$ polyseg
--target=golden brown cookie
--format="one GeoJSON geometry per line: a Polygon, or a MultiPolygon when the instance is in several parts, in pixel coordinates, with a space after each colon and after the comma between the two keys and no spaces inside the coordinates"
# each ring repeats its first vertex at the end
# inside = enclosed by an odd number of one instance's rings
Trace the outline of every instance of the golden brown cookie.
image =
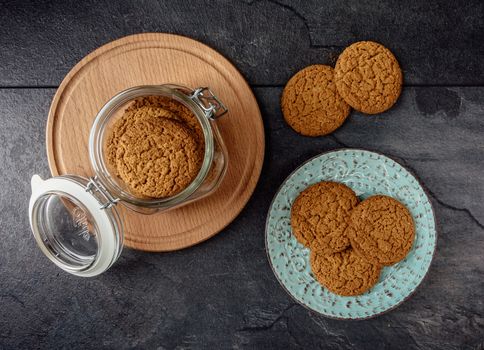
{"type": "Polygon", "coordinates": [[[177,116],[169,111],[158,107],[142,106],[142,107],[125,111],[122,117],[116,121],[107,139],[106,145],[107,151],[106,155],[108,164],[112,167],[113,171],[118,174],[116,167],[116,153],[119,141],[125,132],[142,119],[159,118],[165,118],[178,120],[177,116]]]}
{"type": "Polygon", "coordinates": [[[374,264],[391,265],[405,258],[412,246],[415,234],[415,226],[411,215],[407,208],[398,201],[388,196],[378,195],[369,198],[360,203],[351,213],[351,223],[347,233],[350,238],[351,244],[355,251],[374,264]]]}
{"type": "Polygon", "coordinates": [[[341,251],[347,248],[350,243],[345,231],[349,223],[350,215],[351,210],[356,207],[359,201],[354,192],[348,187],[343,184],[332,182],[321,182],[307,188],[297,197],[292,206],[291,211],[291,223],[292,231],[298,241],[309,248],[316,239],[319,242],[321,251],[326,254],[341,251]]]}
{"type": "Polygon", "coordinates": [[[401,92],[403,79],[400,67],[394,55],[386,48],[380,44],[369,41],[361,41],[353,44],[346,48],[338,58],[335,68],[335,81],[338,92],[349,105],[358,111],[369,114],[373,114],[380,113],[392,107],[397,100],[401,92]]]}
{"type": "Polygon", "coordinates": [[[351,296],[361,294],[373,287],[378,281],[381,269],[379,265],[370,263],[359,255],[350,247],[343,251],[335,253],[329,255],[321,253],[316,243],[314,243],[310,255],[310,262],[312,271],[318,281],[330,291],[336,294],[344,296],[351,296]]]}
{"type": "Polygon", "coordinates": [[[284,118],[289,125],[297,132],[303,135],[310,136],[319,136],[329,134],[341,126],[349,114],[350,110],[350,106],[342,99],[337,90],[334,81],[334,75],[333,68],[325,65],[313,65],[305,68],[294,75],[288,82],[284,89],[281,99],[281,106],[284,118]]]}
{"type": "Polygon", "coordinates": [[[145,118],[135,123],[120,137],[116,153],[116,164],[120,177],[129,187],[133,193],[156,198],[160,198],[172,196],[180,192],[188,186],[198,174],[203,156],[199,151],[198,146],[191,132],[181,123],[167,118],[145,118]]]}
{"type": "Polygon", "coordinates": [[[182,103],[170,98],[163,96],[147,96],[133,100],[125,111],[128,112],[144,107],[149,107],[160,108],[170,112],[172,116],[176,116],[176,119],[185,123],[188,128],[194,132],[196,140],[199,144],[202,150],[204,147],[204,137],[202,128],[196,116],[184,105],[182,103]]]}

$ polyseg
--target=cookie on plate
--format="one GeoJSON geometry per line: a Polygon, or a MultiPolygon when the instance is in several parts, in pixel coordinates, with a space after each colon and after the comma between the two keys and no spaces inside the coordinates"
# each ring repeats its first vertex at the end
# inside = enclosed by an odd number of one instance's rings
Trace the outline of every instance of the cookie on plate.
{"type": "Polygon", "coordinates": [[[334,73],[333,68],[325,65],[312,65],[303,69],[294,75],[288,82],[283,91],[281,99],[281,108],[286,122],[297,132],[306,136],[319,136],[329,134],[341,126],[350,112],[350,106],[342,99],[337,90],[334,80],[334,73]]]}
{"type": "Polygon", "coordinates": [[[180,192],[188,186],[198,174],[203,156],[193,135],[183,124],[175,120],[166,118],[148,118],[139,120],[128,129],[119,139],[116,154],[116,165],[121,178],[135,194],[157,198],[162,198],[172,196],[180,192]]]}
{"type": "Polygon", "coordinates": [[[372,264],[358,254],[350,247],[343,251],[331,254],[322,254],[317,242],[314,242],[310,254],[310,262],[312,271],[317,280],[330,291],[336,294],[344,296],[352,296],[361,294],[368,290],[378,282],[381,269],[380,265],[376,264],[372,264]]]}
{"type": "Polygon", "coordinates": [[[347,233],[350,239],[352,247],[361,255],[371,263],[389,266],[403,259],[407,255],[411,248],[415,237],[415,228],[413,219],[408,209],[397,200],[387,196],[379,195],[370,197],[359,204],[351,213],[351,223],[347,233]]]}
{"type": "Polygon", "coordinates": [[[353,44],[348,47],[342,52],[337,61],[335,68],[335,82],[338,92],[349,105],[358,111],[369,114],[375,114],[380,113],[392,107],[397,100],[401,92],[403,77],[399,64],[394,55],[386,48],[378,43],[370,41],[361,41],[353,44]]]}
{"type": "Polygon", "coordinates": [[[320,252],[327,254],[344,250],[349,246],[350,242],[345,232],[349,223],[351,210],[356,207],[359,201],[356,195],[350,188],[343,184],[334,182],[320,182],[309,187],[300,193],[293,203],[291,210],[291,223],[292,231],[298,241],[309,248],[316,239],[320,244],[320,252]]]}

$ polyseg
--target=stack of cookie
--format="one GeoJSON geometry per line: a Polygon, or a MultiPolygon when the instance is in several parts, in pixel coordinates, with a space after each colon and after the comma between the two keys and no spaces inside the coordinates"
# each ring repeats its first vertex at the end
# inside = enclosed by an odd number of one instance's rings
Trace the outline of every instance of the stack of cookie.
{"type": "Polygon", "coordinates": [[[379,195],[370,197],[360,202],[353,190],[343,184],[334,182],[321,182],[307,188],[296,198],[291,209],[291,225],[293,234],[300,243],[311,249],[310,262],[313,273],[318,281],[330,291],[340,295],[348,296],[361,294],[368,290],[378,281],[382,267],[391,265],[403,259],[411,249],[415,234],[414,222],[408,209],[398,201],[388,196],[379,195]]]}
{"type": "Polygon", "coordinates": [[[176,195],[188,186],[196,177],[202,164],[204,153],[204,141],[203,132],[196,116],[186,107],[179,102],[162,96],[149,96],[134,100],[126,109],[123,115],[114,125],[107,139],[106,146],[106,159],[113,173],[123,181],[131,193],[139,197],[164,198],[176,195]]]}
{"type": "Polygon", "coordinates": [[[306,136],[320,136],[330,134],[342,125],[350,113],[351,108],[367,114],[376,114],[386,111],[395,104],[401,92],[403,78],[401,70],[395,56],[386,48],[380,44],[369,41],[361,41],[353,44],[346,48],[338,58],[335,68],[325,65],[312,65],[296,73],[288,82],[282,94],[281,101],[282,112],[287,123],[297,132],[306,136]]]}

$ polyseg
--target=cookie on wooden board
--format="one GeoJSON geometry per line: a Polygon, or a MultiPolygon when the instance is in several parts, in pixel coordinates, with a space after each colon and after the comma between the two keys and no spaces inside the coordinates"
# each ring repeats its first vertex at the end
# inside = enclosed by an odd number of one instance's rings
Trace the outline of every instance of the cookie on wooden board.
{"type": "Polygon", "coordinates": [[[367,114],[376,114],[387,110],[394,105],[401,93],[403,78],[401,70],[397,60],[390,50],[378,43],[370,41],[361,41],[353,44],[348,47],[342,52],[337,61],[335,68],[335,83],[338,91],[342,98],[354,109],[367,114]]]}
{"type": "Polygon", "coordinates": [[[356,195],[350,188],[343,184],[334,182],[320,182],[309,187],[301,192],[294,202],[291,209],[291,223],[292,231],[298,241],[309,248],[316,239],[320,245],[320,251],[328,254],[346,249],[350,243],[345,231],[349,223],[351,210],[356,207],[359,201],[356,195]]]}
{"type": "Polygon", "coordinates": [[[120,177],[134,193],[149,197],[160,198],[172,196],[180,192],[188,186],[198,174],[203,157],[191,132],[181,123],[171,119],[163,118],[146,118],[132,125],[122,136],[119,140],[116,152],[116,164],[120,177]]]}
{"type": "Polygon", "coordinates": [[[358,253],[370,262],[383,265],[391,265],[403,259],[408,253],[412,247],[415,235],[415,224],[409,211],[405,206],[395,199],[387,196],[378,195],[370,197],[359,204],[351,213],[351,223],[347,233],[351,241],[351,245],[355,250],[358,253]]]}
{"type": "Polygon", "coordinates": [[[312,247],[310,255],[310,262],[312,271],[317,280],[330,291],[336,294],[344,296],[352,296],[361,294],[368,290],[378,282],[381,269],[380,265],[376,264],[372,264],[358,254],[350,247],[343,251],[330,254],[322,254],[317,242],[315,242],[312,247]]]}
{"type": "Polygon", "coordinates": [[[281,99],[281,108],[286,122],[297,132],[306,136],[319,136],[329,134],[341,126],[350,112],[350,106],[342,99],[337,90],[334,80],[334,73],[333,68],[325,65],[312,65],[303,69],[294,75],[288,82],[283,91],[281,99]]]}

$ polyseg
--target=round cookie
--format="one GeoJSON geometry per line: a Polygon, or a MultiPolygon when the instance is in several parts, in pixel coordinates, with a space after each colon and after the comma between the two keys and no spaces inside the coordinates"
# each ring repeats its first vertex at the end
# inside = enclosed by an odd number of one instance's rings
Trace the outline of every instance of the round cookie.
{"type": "Polygon", "coordinates": [[[159,107],[146,106],[142,106],[136,109],[126,110],[122,117],[116,121],[107,139],[106,146],[107,150],[106,155],[108,163],[110,164],[116,174],[117,174],[116,159],[116,154],[120,138],[135,124],[144,119],[157,118],[166,118],[175,120],[179,120],[176,114],[159,107]]]}
{"type": "Polygon", "coordinates": [[[361,41],[353,44],[348,47],[342,52],[337,61],[335,68],[335,82],[338,92],[349,105],[358,111],[369,114],[373,114],[380,113],[392,107],[397,100],[401,92],[403,79],[400,67],[394,55],[386,48],[380,44],[369,41],[361,41]]]}
{"type": "Polygon", "coordinates": [[[350,112],[350,106],[342,99],[337,90],[334,80],[334,73],[333,68],[325,65],[313,65],[305,68],[294,75],[288,82],[283,91],[281,99],[281,108],[286,122],[297,132],[306,136],[319,136],[329,134],[341,126],[350,112]]]}
{"type": "Polygon", "coordinates": [[[189,129],[193,131],[197,142],[202,149],[204,148],[204,137],[202,128],[195,114],[188,108],[180,102],[164,96],[154,96],[147,96],[138,98],[132,101],[126,110],[128,112],[145,107],[160,108],[167,111],[178,120],[184,123],[189,129]]]}
{"type": "Polygon", "coordinates": [[[378,195],[369,198],[360,203],[351,213],[351,223],[347,233],[350,238],[351,244],[355,251],[374,264],[391,265],[405,258],[412,246],[415,234],[415,226],[411,215],[407,208],[398,201],[388,196],[378,195]]]}
{"type": "Polygon", "coordinates": [[[310,254],[310,262],[312,271],[317,280],[330,291],[336,294],[344,296],[352,296],[361,294],[373,287],[378,281],[381,269],[379,265],[370,263],[354,251],[351,247],[343,251],[328,255],[323,253],[322,255],[315,242],[310,254]]]}
{"type": "Polygon", "coordinates": [[[316,239],[319,243],[321,252],[328,254],[344,250],[351,244],[345,232],[349,223],[351,210],[356,207],[359,201],[354,192],[348,187],[343,184],[332,182],[321,182],[307,188],[301,192],[294,202],[291,209],[291,223],[292,231],[298,241],[309,248],[316,239]]]}
{"type": "Polygon", "coordinates": [[[188,186],[198,174],[203,157],[198,148],[195,139],[182,123],[166,118],[147,118],[140,120],[131,126],[120,138],[116,152],[116,165],[121,178],[135,194],[157,198],[162,198],[172,196],[180,192],[188,186]]]}

